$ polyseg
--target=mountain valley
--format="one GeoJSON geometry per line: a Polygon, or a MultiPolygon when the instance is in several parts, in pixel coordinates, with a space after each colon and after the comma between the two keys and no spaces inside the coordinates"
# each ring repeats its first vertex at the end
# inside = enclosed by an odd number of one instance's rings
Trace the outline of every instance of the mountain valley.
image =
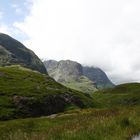
{"type": "Polygon", "coordinates": [[[60,61],[50,60],[42,62],[37,55],[18,41],[7,35],[1,33],[0,36],[0,140],[130,140],[135,135],[140,134],[140,83],[127,83],[118,85],[114,85],[100,68],[85,66],[83,66],[79,63],[69,60],[64,60],[60,61]]]}

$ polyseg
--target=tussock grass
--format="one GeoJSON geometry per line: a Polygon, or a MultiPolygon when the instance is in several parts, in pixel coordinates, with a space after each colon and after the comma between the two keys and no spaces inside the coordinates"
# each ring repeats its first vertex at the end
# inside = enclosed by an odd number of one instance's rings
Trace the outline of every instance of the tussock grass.
{"type": "Polygon", "coordinates": [[[127,140],[140,130],[140,107],[136,106],[138,107],[121,108],[103,109],[89,109],[77,111],[69,111],[65,113],[57,114],[57,116],[53,118],[42,117],[40,118],[32,119],[34,118],[17,120],[2,122],[0,124],[0,131],[1,137],[0,139],[3,140],[6,138],[6,140],[61,140],[127,140]]]}

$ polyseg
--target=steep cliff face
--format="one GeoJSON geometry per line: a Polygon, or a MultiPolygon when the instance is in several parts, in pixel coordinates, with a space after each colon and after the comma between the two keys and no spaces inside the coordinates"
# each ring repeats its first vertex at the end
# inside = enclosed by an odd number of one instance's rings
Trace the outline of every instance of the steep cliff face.
{"type": "Polygon", "coordinates": [[[105,73],[105,72],[100,69],[101,68],[92,67],[84,66],[83,69],[83,74],[90,79],[90,80],[95,82],[98,89],[102,89],[115,87],[114,86],[114,85],[109,79],[105,73]]]}
{"type": "Polygon", "coordinates": [[[54,60],[47,60],[49,61],[45,61],[44,64],[47,70],[49,75],[55,79],[55,80],[68,87],[79,90],[81,91],[90,93],[96,91],[97,89],[101,89],[110,88],[114,87],[114,84],[110,81],[105,73],[100,69],[99,68],[82,66],[82,65],[76,62],[69,60],[63,60],[58,62],[54,60]]]}
{"type": "Polygon", "coordinates": [[[90,79],[83,75],[83,70],[82,65],[76,62],[69,60],[63,60],[58,62],[53,60],[48,60],[50,61],[45,61],[44,64],[47,70],[49,75],[55,79],[56,81],[64,85],[73,89],[75,89],[83,92],[90,93],[91,93],[97,90],[95,85],[93,81],[89,80],[90,79]]]}
{"type": "Polygon", "coordinates": [[[43,64],[40,60],[35,54],[35,53],[28,49],[22,44],[16,40],[9,36],[5,34],[0,33],[0,66],[5,66],[9,65],[20,64],[20,65],[31,69],[36,70],[42,73],[47,73],[45,68],[43,64]]]}
{"type": "Polygon", "coordinates": [[[64,61],[64,60],[58,62],[54,61],[50,60],[52,61],[47,61],[44,63],[48,69],[50,76],[52,76],[56,81],[61,82],[68,82],[74,80],[74,81],[78,80],[79,77],[82,76],[83,73],[82,66],[78,63],[68,60],[64,61]]]}

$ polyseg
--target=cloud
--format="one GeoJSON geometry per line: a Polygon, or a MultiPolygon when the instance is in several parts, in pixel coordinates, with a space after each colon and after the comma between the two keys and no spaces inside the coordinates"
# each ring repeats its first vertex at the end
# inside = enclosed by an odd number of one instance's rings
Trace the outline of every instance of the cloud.
{"type": "Polygon", "coordinates": [[[10,31],[8,26],[4,24],[1,23],[0,26],[0,33],[4,33],[7,34],[12,35],[10,31]]]}
{"type": "Polygon", "coordinates": [[[24,38],[25,34],[24,36],[23,32],[20,32],[22,31],[17,28],[12,26],[10,26],[4,23],[0,23],[0,33],[4,33],[14,37],[15,38],[17,38],[18,35],[18,38],[21,38],[19,39],[24,38]],[[21,36],[22,34],[22,38],[21,36]]]}
{"type": "Polygon", "coordinates": [[[116,1],[108,0],[104,1],[104,0],[62,0],[29,0],[33,3],[30,6],[30,14],[25,18],[23,22],[15,22],[14,26],[19,29],[25,34],[27,35],[29,39],[24,41],[25,45],[31,49],[34,50],[37,55],[42,58],[54,59],[58,60],[63,59],[72,59],[84,64],[93,65],[97,66],[103,69],[115,83],[129,82],[134,81],[140,81],[140,39],[140,17],[139,19],[140,11],[139,7],[140,1],[138,0],[120,0],[116,1]]]}

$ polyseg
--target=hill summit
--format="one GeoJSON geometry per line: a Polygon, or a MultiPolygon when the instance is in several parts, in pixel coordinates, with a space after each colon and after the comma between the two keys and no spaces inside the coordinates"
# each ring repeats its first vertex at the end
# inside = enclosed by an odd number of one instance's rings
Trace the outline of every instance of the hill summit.
{"type": "Polygon", "coordinates": [[[54,78],[57,82],[59,82],[64,85],[71,88],[82,91],[90,93],[97,90],[98,89],[110,88],[114,86],[114,84],[110,81],[106,75],[101,69],[92,67],[86,67],[81,65],[81,64],[74,61],[68,60],[63,60],[56,62],[58,61],[52,60],[47,60],[49,61],[44,61],[44,64],[47,70],[49,75],[54,78]]]}
{"type": "Polygon", "coordinates": [[[30,69],[38,71],[42,73],[47,73],[45,68],[43,64],[40,60],[35,54],[35,53],[28,49],[21,43],[18,41],[14,39],[8,35],[1,33],[0,34],[0,66],[6,66],[18,64],[19,66],[19,64],[24,67],[30,68],[30,69]]]}
{"type": "Polygon", "coordinates": [[[70,88],[87,93],[91,93],[98,90],[97,89],[95,83],[85,76],[83,74],[83,68],[81,64],[70,60],[62,60],[58,62],[54,60],[47,60],[49,61],[45,61],[44,64],[48,72],[48,74],[58,82],[70,88]]]}

